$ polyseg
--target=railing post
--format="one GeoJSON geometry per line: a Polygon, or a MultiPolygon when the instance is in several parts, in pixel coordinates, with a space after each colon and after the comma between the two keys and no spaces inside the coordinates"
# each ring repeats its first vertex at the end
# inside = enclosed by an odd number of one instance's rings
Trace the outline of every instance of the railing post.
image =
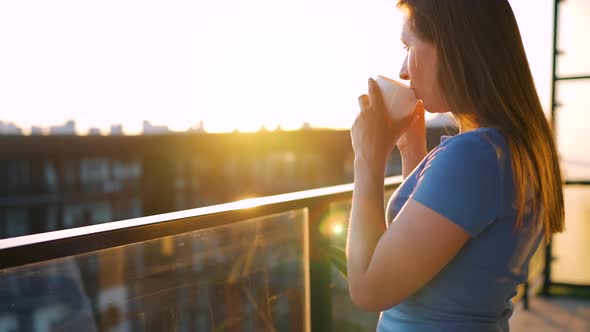
{"type": "Polygon", "coordinates": [[[329,209],[329,203],[321,203],[318,205],[309,207],[309,229],[310,249],[309,253],[310,275],[310,290],[311,328],[313,332],[327,332],[332,331],[332,301],[330,285],[331,285],[331,267],[326,251],[330,244],[330,240],[321,234],[320,230],[320,226],[322,218],[329,209]]]}
{"type": "Polygon", "coordinates": [[[542,292],[543,295],[548,296],[550,295],[551,277],[551,266],[553,258],[552,255],[552,246],[551,242],[549,242],[546,247],[545,256],[545,261],[544,276],[542,292]]]}
{"type": "Polygon", "coordinates": [[[524,311],[525,310],[529,310],[529,288],[530,286],[528,281],[526,281],[524,285],[523,300],[524,311]]]}

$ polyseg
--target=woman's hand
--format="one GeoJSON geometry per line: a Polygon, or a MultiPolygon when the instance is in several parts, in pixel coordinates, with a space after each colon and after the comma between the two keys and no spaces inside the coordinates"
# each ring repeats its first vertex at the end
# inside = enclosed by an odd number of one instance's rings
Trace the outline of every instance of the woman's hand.
{"type": "Polygon", "coordinates": [[[359,104],[361,110],[354,123],[351,130],[352,143],[355,155],[355,163],[379,172],[384,171],[385,165],[390,153],[407,129],[411,127],[418,118],[416,110],[400,121],[393,121],[391,117],[384,107],[382,97],[380,91],[376,82],[371,78],[369,81],[369,95],[361,95],[358,100],[359,104]]]}
{"type": "Polygon", "coordinates": [[[425,112],[422,101],[419,101],[416,105],[414,112],[415,117],[414,121],[408,129],[400,137],[397,141],[396,145],[402,156],[407,155],[420,155],[424,156],[426,152],[426,137],[425,116],[425,112]]]}

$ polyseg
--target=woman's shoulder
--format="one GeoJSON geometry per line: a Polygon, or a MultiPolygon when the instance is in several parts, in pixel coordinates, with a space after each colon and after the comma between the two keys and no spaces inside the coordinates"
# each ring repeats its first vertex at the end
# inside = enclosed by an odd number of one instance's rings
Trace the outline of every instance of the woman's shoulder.
{"type": "Polygon", "coordinates": [[[506,155],[507,149],[507,144],[503,134],[498,129],[489,127],[478,128],[452,136],[447,136],[442,138],[441,143],[438,148],[441,150],[441,154],[445,154],[449,155],[454,154],[460,154],[464,156],[473,158],[495,156],[495,159],[499,160],[506,155]]]}
{"type": "Polygon", "coordinates": [[[443,139],[440,145],[429,153],[423,162],[422,169],[433,167],[455,172],[460,170],[472,173],[477,173],[483,176],[499,176],[499,178],[504,178],[504,174],[511,168],[510,161],[510,153],[505,138],[499,130],[494,128],[479,128],[473,130],[448,137],[443,139]]]}
{"type": "Polygon", "coordinates": [[[441,146],[446,145],[451,143],[456,144],[480,144],[484,143],[491,144],[506,144],[505,137],[499,129],[491,127],[481,127],[465,132],[463,132],[453,136],[441,136],[441,146]]]}

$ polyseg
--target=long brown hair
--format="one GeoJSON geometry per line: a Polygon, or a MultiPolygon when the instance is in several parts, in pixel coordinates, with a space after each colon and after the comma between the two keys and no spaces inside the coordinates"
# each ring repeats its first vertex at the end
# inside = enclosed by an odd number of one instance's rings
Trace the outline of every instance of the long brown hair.
{"type": "Polygon", "coordinates": [[[505,136],[509,147],[516,194],[517,217],[515,227],[522,228],[525,211],[529,202],[544,226],[546,239],[553,233],[564,231],[564,211],[562,178],[556,149],[550,126],[544,113],[535,87],[516,20],[507,0],[399,0],[397,6],[406,13],[409,25],[418,38],[433,43],[437,51],[439,67],[438,80],[451,111],[458,120],[462,132],[477,127],[493,127],[499,129],[505,136]]]}

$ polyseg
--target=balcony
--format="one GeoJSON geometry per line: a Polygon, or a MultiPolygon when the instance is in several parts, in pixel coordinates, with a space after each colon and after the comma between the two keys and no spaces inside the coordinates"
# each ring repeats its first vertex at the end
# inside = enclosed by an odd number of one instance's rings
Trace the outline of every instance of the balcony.
{"type": "MultiPolygon", "coordinates": [[[[178,135],[133,137],[8,136],[0,138],[0,331],[374,331],[378,314],[358,311],[348,298],[344,249],[353,185],[335,185],[352,181],[350,140],[348,131],[309,131],[303,135],[291,132],[250,134],[178,135]],[[306,181],[306,192],[298,186],[303,177],[306,181]],[[239,195],[230,189],[237,184],[241,189],[239,195]]],[[[554,236],[550,245],[542,244],[530,263],[530,276],[513,300],[516,310],[510,322],[512,331],[590,331],[590,287],[588,206],[590,202],[589,167],[579,143],[588,131],[578,118],[588,86],[587,48],[575,51],[583,42],[567,36],[579,36],[586,18],[576,14],[588,8],[582,0],[555,1],[552,84],[549,106],[568,180],[565,184],[567,233],[554,236]],[[559,6],[568,20],[559,21],[559,6]]],[[[391,157],[385,186],[387,199],[400,183],[398,154],[391,157]]],[[[431,148],[446,131],[430,130],[428,142],[431,148]]]]}

